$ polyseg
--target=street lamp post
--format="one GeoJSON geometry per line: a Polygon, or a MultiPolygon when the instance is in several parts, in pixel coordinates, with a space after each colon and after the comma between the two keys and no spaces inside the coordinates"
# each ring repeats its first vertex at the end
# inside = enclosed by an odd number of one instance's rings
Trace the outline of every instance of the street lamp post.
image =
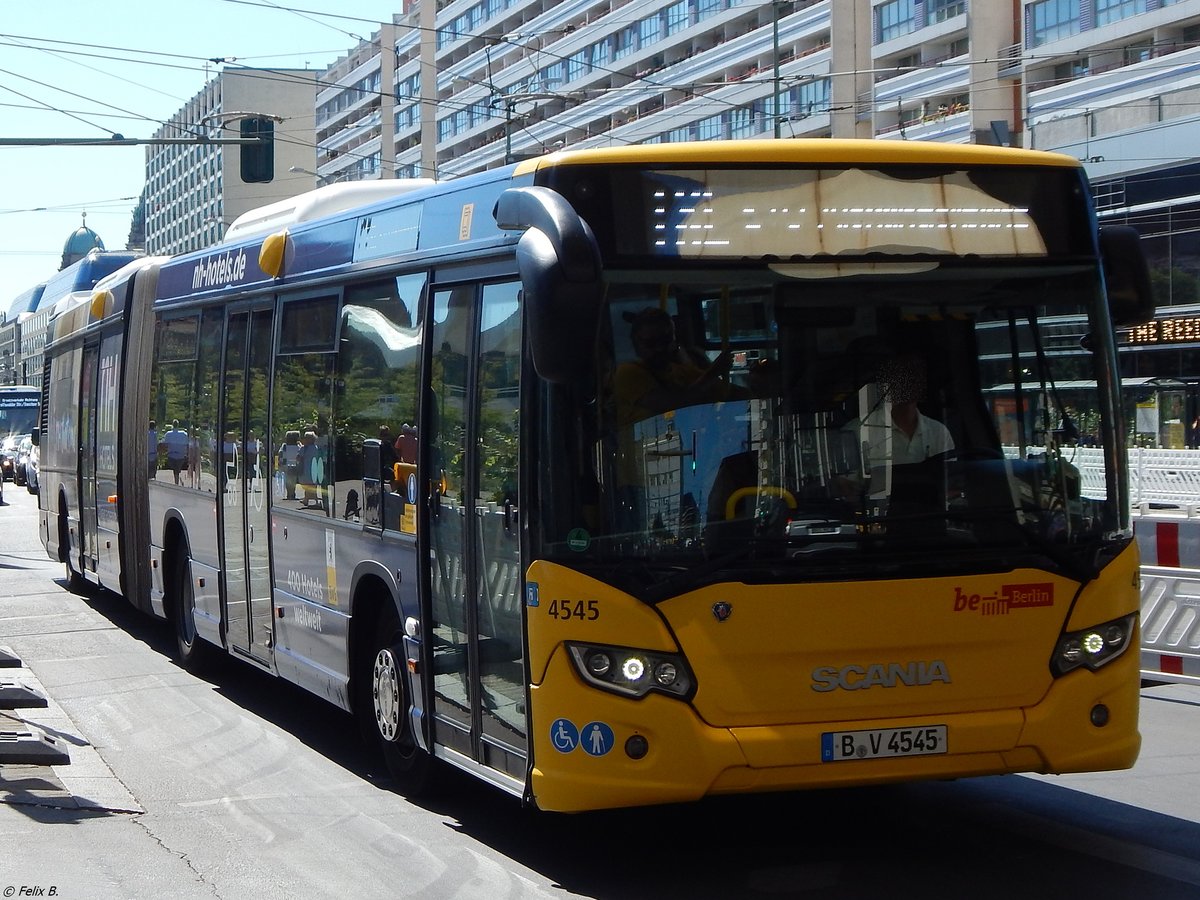
{"type": "Polygon", "coordinates": [[[497,91],[490,104],[494,107],[499,102],[503,103],[505,111],[505,163],[511,163],[516,161],[512,151],[512,123],[515,104],[522,101],[551,100],[559,100],[573,102],[578,102],[578,98],[559,93],[529,92],[524,93],[504,94],[497,91]]]}
{"type": "MultiPolygon", "coordinates": [[[[502,99],[505,113],[504,138],[505,136],[505,153],[504,160],[505,164],[513,163],[512,152],[512,131],[511,127],[513,108],[513,101],[505,98],[501,95],[500,99],[502,99]]],[[[494,108],[498,98],[494,96],[489,105],[494,108]]]]}

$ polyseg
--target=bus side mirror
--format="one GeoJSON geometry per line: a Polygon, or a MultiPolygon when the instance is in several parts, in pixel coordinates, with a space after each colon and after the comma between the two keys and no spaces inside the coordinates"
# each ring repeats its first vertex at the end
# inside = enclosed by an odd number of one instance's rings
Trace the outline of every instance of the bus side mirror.
{"type": "Polygon", "coordinates": [[[40,428],[34,427],[31,431],[31,444],[35,446],[40,446],[40,428]]]}
{"type": "Polygon", "coordinates": [[[1114,325],[1123,326],[1140,324],[1155,318],[1155,304],[1151,289],[1148,264],[1141,246],[1139,233],[1131,226],[1102,226],[1099,230],[1099,244],[1104,270],[1110,313],[1114,325]]]}
{"type": "Polygon", "coordinates": [[[568,383],[579,379],[591,369],[602,293],[600,255],[594,234],[562,195],[546,187],[523,187],[504,190],[497,202],[493,215],[501,229],[524,231],[517,246],[517,262],[524,289],[524,315],[534,366],[540,376],[551,382],[568,383]]]}

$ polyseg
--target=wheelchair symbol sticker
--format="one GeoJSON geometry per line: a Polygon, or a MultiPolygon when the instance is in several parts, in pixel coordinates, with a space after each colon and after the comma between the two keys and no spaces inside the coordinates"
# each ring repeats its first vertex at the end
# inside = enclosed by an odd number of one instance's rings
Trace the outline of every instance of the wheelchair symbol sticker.
{"type": "Polygon", "coordinates": [[[558,718],[551,724],[551,740],[556,750],[563,753],[568,753],[574,750],[579,742],[579,733],[576,727],[570,720],[563,718],[558,718]]]}
{"type": "Polygon", "coordinates": [[[607,754],[613,747],[615,740],[613,730],[605,723],[593,721],[585,725],[581,730],[581,745],[584,751],[591,756],[598,757],[607,754]]]}

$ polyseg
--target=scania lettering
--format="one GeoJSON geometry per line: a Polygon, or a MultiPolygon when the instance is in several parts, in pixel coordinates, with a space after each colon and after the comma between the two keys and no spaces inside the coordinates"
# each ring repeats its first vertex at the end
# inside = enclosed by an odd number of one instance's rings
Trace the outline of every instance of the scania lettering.
{"type": "Polygon", "coordinates": [[[905,664],[872,664],[867,666],[851,665],[838,669],[831,667],[818,667],[812,674],[814,691],[847,690],[862,690],[874,687],[895,687],[899,684],[911,686],[921,686],[937,682],[950,683],[950,678],[943,660],[928,662],[912,662],[905,664]]]}

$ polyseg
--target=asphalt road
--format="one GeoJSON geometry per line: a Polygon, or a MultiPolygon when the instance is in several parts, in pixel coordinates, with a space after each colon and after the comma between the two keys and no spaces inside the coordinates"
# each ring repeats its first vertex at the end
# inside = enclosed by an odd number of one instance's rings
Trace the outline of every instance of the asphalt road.
{"type": "Polygon", "coordinates": [[[416,803],[397,795],[361,747],[351,718],[321,701],[232,660],[199,678],[174,665],[169,632],[109,594],[75,595],[66,591],[63,567],[46,559],[37,536],[35,498],[9,484],[0,511],[0,647],[10,647],[23,666],[0,670],[0,680],[24,680],[47,695],[47,708],[0,712],[0,731],[39,725],[70,753],[70,764],[50,767],[0,765],[0,897],[136,898],[563,898],[951,898],[1063,898],[1165,900],[1200,897],[1200,687],[1160,686],[1142,690],[1142,757],[1130,772],[1048,778],[1013,776],[864,789],[732,798],[692,805],[569,816],[532,813],[488,786],[453,776],[440,796],[416,803]]]}

